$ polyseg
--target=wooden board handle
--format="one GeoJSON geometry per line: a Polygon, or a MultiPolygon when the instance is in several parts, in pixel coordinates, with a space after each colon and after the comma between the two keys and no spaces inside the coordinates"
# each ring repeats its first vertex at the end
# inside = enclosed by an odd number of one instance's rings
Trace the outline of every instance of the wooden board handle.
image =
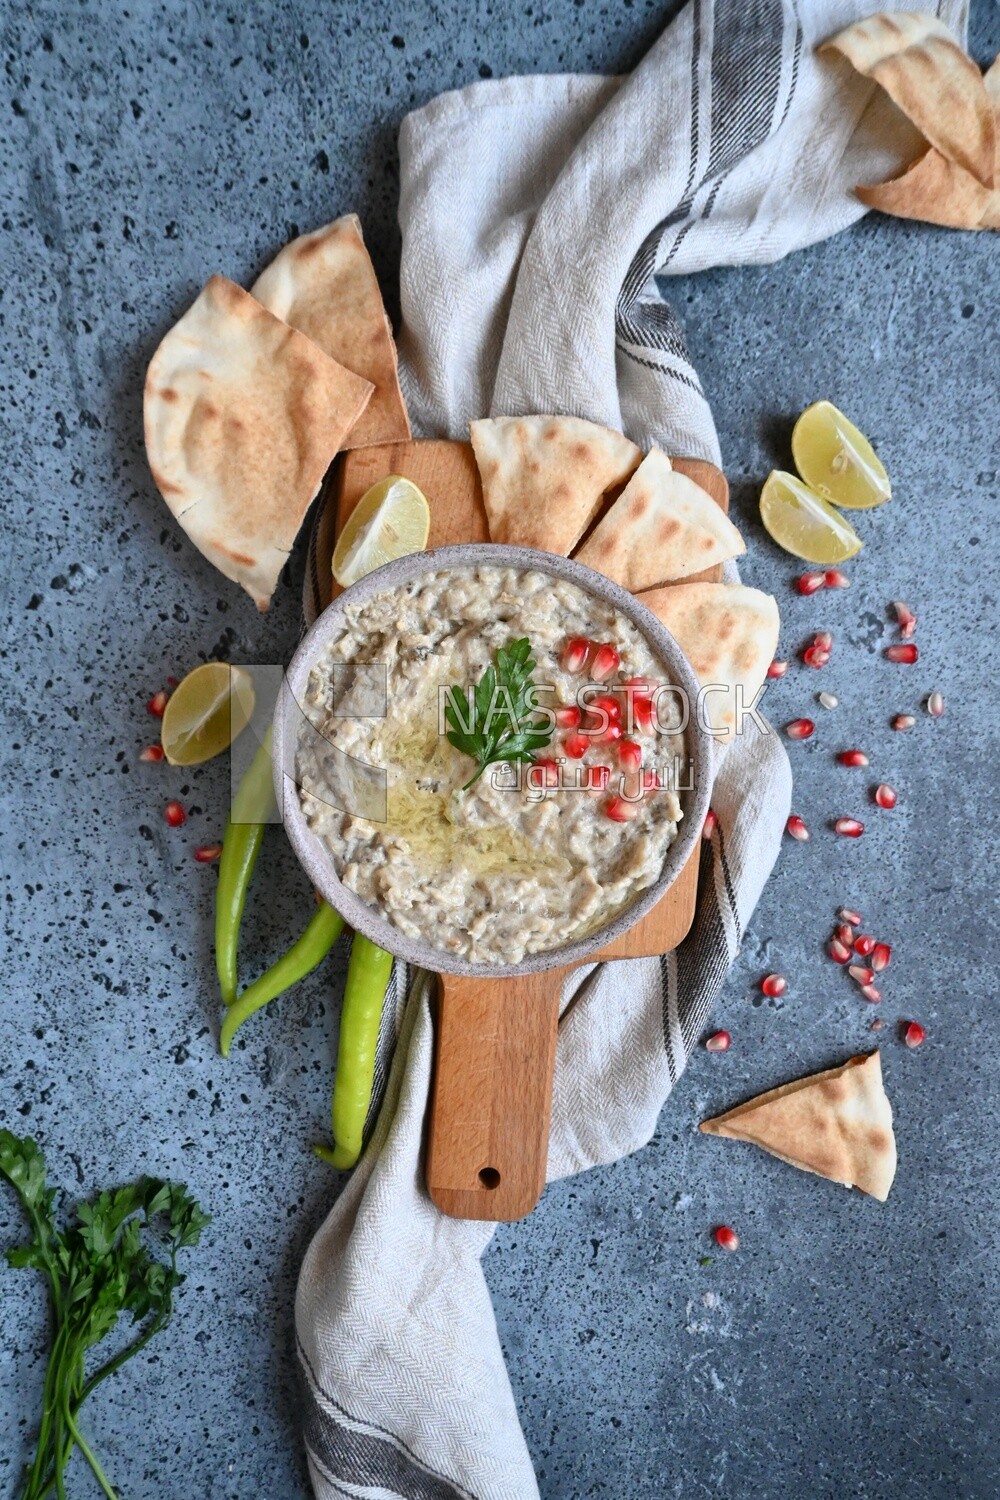
{"type": "Polygon", "coordinates": [[[442,975],[438,1010],[435,1069],[431,1093],[426,1175],[429,1196],[441,1211],[453,1217],[508,1221],[524,1217],[537,1202],[545,1183],[560,993],[564,969],[540,974],[484,980],[442,975]]]}

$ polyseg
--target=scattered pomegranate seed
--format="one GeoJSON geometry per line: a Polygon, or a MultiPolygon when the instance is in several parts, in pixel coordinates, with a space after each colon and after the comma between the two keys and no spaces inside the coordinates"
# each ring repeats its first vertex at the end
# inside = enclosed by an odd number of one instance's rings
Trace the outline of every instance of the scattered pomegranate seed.
{"type": "Polygon", "coordinates": [[[779,679],[784,677],[788,670],[788,661],[776,659],[772,661],[767,669],[766,676],[770,679],[779,679]]]}
{"type": "Polygon", "coordinates": [[[210,863],[219,859],[222,852],[222,845],[217,843],[212,845],[198,847],[194,852],[194,856],[195,860],[201,863],[210,863]]]}
{"type": "Polygon", "coordinates": [[[860,986],[860,992],[866,1001],[870,1003],[879,1003],[882,997],[880,992],[873,983],[860,986]]]}
{"type": "Polygon", "coordinates": [[[817,701],[826,709],[831,710],[837,707],[839,702],[838,698],[834,694],[824,691],[817,694],[817,701]]]}
{"type": "Polygon", "coordinates": [[[914,716],[907,714],[900,714],[895,716],[891,721],[891,728],[896,731],[905,731],[911,729],[916,722],[914,716]]]}
{"type": "Polygon", "coordinates": [[[930,694],[926,701],[926,711],[933,717],[942,717],[945,711],[945,702],[943,696],[938,690],[930,694]]]}
{"type": "Polygon", "coordinates": [[[761,980],[760,987],[763,994],[769,997],[780,997],[787,988],[787,980],[779,974],[769,974],[761,980]]]}
{"type": "Polygon", "coordinates": [[[590,668],[590,677],[596,681],[603,681],[619,668],[621,659],[618,651],[613,644],[602,644],[596,648],[590,668]]]}
{"type": "Polygon", "coordinates": [[[739,1247],[739,1239],[736,1233],[730,1226],[720,1225],[713,1230],[713,1236],[717,1244],[721,1249],[732,1252],[736,1251],[739,1247]]]}
{"type": "Polygon", "coordinates": [[[835,833],[839,835],[854,838],[860,837],[864,831],[864,825],[858,819],[843,817],[837,819],[833,825],[835,833]]]}
{"type": "Polygon", "coordinates": [[[628,739],[621,739],[618,743],[617,752],[619,762],[623,770],[634,772],[640,770],[642,765],[642,748],[636,741],[628,739]]]}
{"type": "Polygon", "coordinates": [[[162,746],[158,744],[151,744],[142,750],[139,757],[140,761],[158,763],[164,759],[164,752],[162,746]]]}
{"type": "Polygon", "coordinates": [[[632,704],[632,715],[633,727],[643,733],[651,733],[655,727],[655,705],[651,699],[646,697],[636,697],[632,704]]]}
{"type": "Polygon", "coordinates": [[[911,638],[915,631],[917,622],[916,617],[904,601],[895,601],[893,606],[900,629],[900,633],[905,640],[911,638]]]}
{"type": "Polygon", "coordinates": [[[150,699],[147,705],[148,712],[155,717],[162,718],[168,701],[168,694],[164,690],[160,690],[150,699]]]}
{"type": "Polygon", "coordinates": [[[851,950],[835,936],[830,942],[828,951],[832,959],[837,963],[841,965],[847,964],[851,957],[851,950]]]}
{"type": "Polygon", "coordinates": [[[580,733],[570,733],[563,741],[563,748],[567,756],[573,759],[580,759],[585,755],[590,744],[590,738],[580,733]]]}
{"type": "Polygon", "coordinates": [[[862,921],[862,917],[861,913],[855,910],[846,908],[841,908],[837,914],[843,921],[856,927],[860,925],[862,921]]]}
{"type": "Polygon", "coordinates": [[[885,649],[885,657],[889,660],[896,663],[913,664],[917,662],[919,653],[916,644],[909,642],[905,644],[892,645],[885,649]]]}
{"type": "Polygon", "coordinates": [[[585,638],[575,637],[567,641],[562,654],[561,663],[564,670],[574,674],[582,671],[588,660],[591,649],[591,642],[585,638]]]}
{"type": "Polygon", "coordinates": [[[726,1030],[720,1030],[706,1039],[705,1046],[706,1050],[710,1052],[722,1052],[728,1050],[731,1044],[731,1036],[726,1030]]]}
{"type": "Polygon", "coordinates": [[[628,801],[616,795],[608,801],[604,808],[606,816],[611,820],[622,823],[632,821],[637,817],[639,809],[635,802],[628,801]]]}
{"type": "Polygon", "coordinates": [[[895,807],[897,803],[897,794],[895,790],[887,784],[880,784],[875,790],[874,795],[874,799],[877,805],[884,809],[891,809],[895,807]]]}
{"type": "Polygon", "coordinates": [[[587,768],[586,789],[593,792],[602,792],[607,789],[611,775],[611,766],[601,764],[587,768]]]}
{"type": "Polygon", "coordinates": [[[852,926],[848,924],[841,924],[836,929],[835,936],[838,941],[849,948],[853,948],[855,936],[854,930],[852,926]]]}
{"type": "Polygon", "coordinates": [[[560,776],[558,763],[554,759],[543,757],[534,759],[532,768],[540,771],[542,776],[533,783],[544,787],[555,787],[559,785],[560,776]]]}
{"type": "Polygon", "coordinates": [[[903,1038],[907,1047],[913,1049],[917,1048],[923,1044],[926,1039],[926,1029],[919,1023],[911,1020],[905,1027],[903,1038]]]}
{"type": "Polygon", "coordinates": [[[808,738],[815,732],[815,725],[813,721],[807,718],[800,718],[792,721],[785,726],[785,732],[788,738],[794,740],[803,740],[808,738]]]}
{"type": "Polygon", "coordinates": [[[166,804],[164,811],[164,817],[169,826],[174,827],[178,827],[186,823],[187,815],[182,805],[177,801],[171,801],[166,804]]]}
{"type": "Polygon", "coordinates": [[[866,754],[858,749],[852,749],[839,752],[836,757],[839,764],[846,767],[865,767],[870,763],[866,754]]]}
{"type": "Polygon", "coordinates": [[[556,709],[555,714],[557,727],[564,729],[578,729],[582,720],[582,710],[576,705],[570,705],[556,709]]]}
{"type": "Polygon", "coordinates": [[[833,640],[832,634],[827,631],[817,633],[814,637],[814,644],[821,649],[828,652],[832,650],[833,640]]]}
{"type": "Polygon", "coordinates": [[[718,819],[717,815],[713,809],[709,808],[705,818],[702,830],[702,838],[707,841],[711,839],[714,833],[718,823],[718,819]]]}
{"type": "Polygon", "coordinates": [[[885,1023],[882,1019],[876,1018],[871,1023],[870,1030],[877,1031],[884,1029],[885,1023]]]}
{"type": "Polygon", "coordinates": [[[810,834],[808,829],[803,819],[797,815],[793,815],[788,818],[786,825],[786,830],[790,836],[798,841],[804,842],[809,840],[810,834]]]}
{"type": "Polygon", "coordinates": [[[880,973],[890,966],[892,952],[891,945],[883,942],[877,942],[871,953],[871,966],[875,973],[880,973]]]}
{"type": "Polygon", "coordinates": [[[853,946],[856,953],[863,958],[869,957],[874,951],[876,944],[875,938],[866,934],[858,934],[854,939],[853,946]]]}
{"type": "Polygon", "coordinates": [[[815,644],[811,644],[802,651],[801,655],[802,663],[814,669],[820,669],[828,664],[831,656],[830,651],[815,644]]]}
{"type": "Polygon", "coordinates": [[[850,581],[847,575],[842,571],[838,569],[829,569],[824,574],[824,582],[826,587],[831,588],[845,588],[850,586],[850,581]]]}
{"type": "Polygon", "coordinates": [[[811,595],[825,586],[826,576],[824,572],[808,572],[799,576],[795,581],[795,587],[798,593],[804,595],[811,595]]]}
{"type": "Polygon", "coordinates": [[[853,964],[849,967],[848,972],[853,980],[860,985],[872,984],[874,977],[873,971],[866,966],[853,964]]]}

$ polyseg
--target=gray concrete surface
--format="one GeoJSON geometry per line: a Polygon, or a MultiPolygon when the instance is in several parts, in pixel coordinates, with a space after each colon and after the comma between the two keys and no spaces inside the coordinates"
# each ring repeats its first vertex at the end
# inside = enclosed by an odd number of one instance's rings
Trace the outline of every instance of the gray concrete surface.
{"type": "MultiPolygon", "coordinates": [[[[649,1147],[627,1162],[550,1189],[530,1221],[500,1231],[486,1261],[519,1406],[545,1497],[990,1497],[1000,1492],[997,1363],[996,707],[998,242],[871,218],[840,238],[770,268],[709,274],[671,286],[718,419],[738,517],[751,542],[745,577],[779,593],[786,656],[821,626],[837,637],[822,683],[841,697],[812,743],[793,747],[797,808],[815,830],[812,843],[785,849],[717,1013],[735,1039],[727,1056],[696,1055],[649,1147]],[[870,1045],[872,1012],[822,954],[834,909],[847,900],[894,946],[879,1035],[898,1128],[901,1171],[885,1208],[694,1128],[708,1112],[870,1045]],[[804,601],[790,591],[795,568],[760,532],[754,502],[767,469],[787,462],[791,417],[817,396],[832,396],[874,436],[897,485],[892,506],[859,519],[867,545],[847,591],[804,601]],[[885,663],[888,601],[902,595],[919,613],[920,666],[885,663]],[[886,720],[937,687],[948,697],[948,716],[893,736],[886,720]],[[719,1219],[739,1228],[742,1252],[700,1264],[719,1219]],[[862,812],[870,830],[860,842],[836,841],[824,825],[839,812],[862,812]],[[865,787],[877,776],[900,787],[895,813],[867,812],[865,787]],[[857,742],[872,754],[872,775],[836,769],[831,752],[857,742]],[[912,1054],[898,1042],[897,1021],[913,1015],[928,1026],[927,1046],[912,1054]],[[790,976],[784,999],[763,1003],[755,983],[771,967],[790,976]]],[[[42,1138],[56,1179],[74,1192],[151,1170],[181,1175],[215,1215],[169,1332],[94,1399],[87,1424],[128,1500],[295,1500],[306,1495],[291,1354],[295,1269],[336,1188],[307,1148],[323,1129],[343,957],[267,1015],[228,1065],[216,1055],[209,923],[215,874],[190,854],[221,831],[227,776],[223,763],[184,774],[140,763],[150,692],[205,657],[281,661],[297,639],[299,558],[267,619],[196,556],[157,500],[142,459],[142,370],[160,335],[214,269],[247,282],[287,236],[356,207],[393,304],[397,123],[412,105],[483,74],[630,67],[657,33],[670,5],[573,3],[304,4],[214,6],[93,2],[4,7],[0,212],[0,408],[3,427],[3,865],[6,943],[0,989],[0,1122],[42,1138]],[[168,793],[189,804],[189,825],[171,833],[160,815],[168,793]]],[[[40,1289],[27,1273],[0,1271],[0,1493],[13,1495],[35,1414],[45,1333],[40,1289]]],[[[306,882],[275,832],[246,924],[247,966],[258,968],[284,945],[310,903],[306,882]]],[[[808,711],[822,679],[797,668],[771,693],[777,721],[808,711]]],[[[987,61],[1000,45],[997,5],[973,5],[973,51],[987,61]]],[[[10,1195],[1,1193],[0,1244],[19,1233],[10,1195]]]]}

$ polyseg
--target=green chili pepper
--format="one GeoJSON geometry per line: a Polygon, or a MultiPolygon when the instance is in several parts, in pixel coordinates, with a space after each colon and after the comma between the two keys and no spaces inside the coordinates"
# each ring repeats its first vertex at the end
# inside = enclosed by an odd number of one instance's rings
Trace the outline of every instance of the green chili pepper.
{"type": "Polygon", "coordinates": [[[393,964],[393,957],[359,933],[354,933],[341,1018],[336,1075],[332,1105],[333,1148],[318,1146],[314,1148],[316,1154],[338,1169],[353,1168],[361,1153],[364,1126],[372,1096],[377,1041],[385,997],[393,964]]]}
{"type": "Polygon", "coordinates": [[[271,732],[269,728],[235,794],[225,833],[220,861],[216,900],[215,946],[217,974],[224,1003],[231,1007],[237,995],[237,944],[246,896],[267,823],[273,817],[275,806],[272,775],[271,732]]]}
{"type": "Polygon", "coordinates": [[[344,919],[324,901],[320,905],[299,938],[284,955],[242,993],[228,1009],[222,1025],[220,1043],[222,1055],[226,1056],[237,1030],[253,1014],[311,972],[328,953],[343,929],[344,919]]]}

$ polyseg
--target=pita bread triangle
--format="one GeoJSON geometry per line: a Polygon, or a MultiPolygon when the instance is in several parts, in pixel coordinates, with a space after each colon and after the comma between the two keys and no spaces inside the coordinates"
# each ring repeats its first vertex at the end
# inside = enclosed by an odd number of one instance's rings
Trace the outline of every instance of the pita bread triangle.
{"type": "Polygon", "coordinates": [[[316,343],[325,353],[375,386],[371,400],[343,446],[350,448],[408,440],[412,432],[398,380],[397,353],[374,268],[364,243],[359,217],[350,214],[288,243],[252,286],[251,293],[263,306],[316,343]]]}
{"type": "Polygon", "coordinates": [[[597,514],[604,492],[628,479],[643,458],[640,449],[621,434],[594,423],[570,416],[530,416],[476,420],[470,423],[470,435],[482,481],[491,541],[536,548],[567,557],[597,514]]]}
{"type": "Polygon", "coordinates": [[[780,622],[777,604],[772,596],[740,584],[705,582],[683,582],[641,593],[638,597],[664,624],[687,657],[702,688],[714,688],[702,698],[704,717],[719,743],[729,741],[736,734],[739,707],[752,704],[763,682],[777,646],[780,622]]]}
{"type": "Polygon", "coordinates": [[[670,580],[683,579],[743,553],[746,547],[738,530],[708,494],[689,477],[673,470],[668,457],[657,448],[651,449],[622,492],[575,555],[575,560],[600,571],[633,593],[670,580]]]}
{"type": "Polygon", "coordinates": [[[877,1051],[867,1056],[857,1056],[840,1066],[773,1089],[720,1116],[700,1124],[701,1132],[754,1143],[793,1166],[849,1187],[853,1186],[885,1202],[896,1171],[896,1148],[892,1125],[892,1111],[882,1083],[880,1055],[877,1051]]]}

